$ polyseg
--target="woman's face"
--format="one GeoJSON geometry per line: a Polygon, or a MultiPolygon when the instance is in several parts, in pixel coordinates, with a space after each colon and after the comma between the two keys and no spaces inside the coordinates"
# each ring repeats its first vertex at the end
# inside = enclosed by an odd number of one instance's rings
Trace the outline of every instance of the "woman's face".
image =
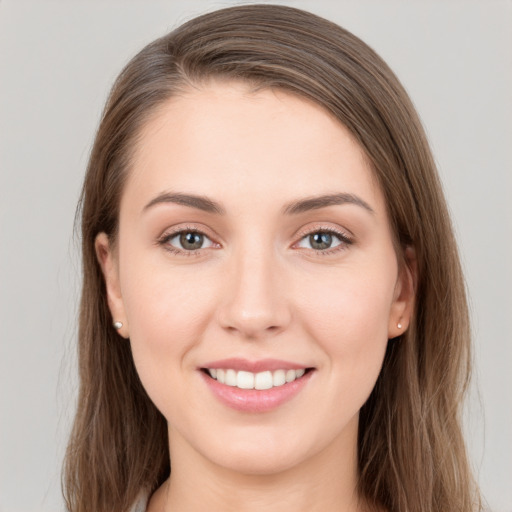
{"type": "Polygon", "coordinates": [[[407,326],[412,298],[409,273],[399,271],[384,199],[361,150],[345,128],[314,103],[290,94],[271,90],[253,92],[243,83],[213,83],[169,100],[145,126],[121,200],[118,242],[114,250],[103,233],[97,237],[96,248],[107,282],[109,303],[114,320],[124,322],[119,334],[129,337],[137,370],[149,396],[168,421],[172,457],[184,452],[240,473],[270,473],[290,468],[327,453],[355,455],[359,410],[369,396],[379,374],[388,339],[399,335],[407,326]]]}

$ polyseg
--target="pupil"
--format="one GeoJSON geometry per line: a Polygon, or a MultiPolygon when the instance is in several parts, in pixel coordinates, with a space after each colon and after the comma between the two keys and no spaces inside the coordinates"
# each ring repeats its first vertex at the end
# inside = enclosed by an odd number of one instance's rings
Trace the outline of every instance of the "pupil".
{"type": "Polygon", "coordinates": [[[186,249],[192,250],[201,248],[203,241],[203,235],[198,233],[188,232],[189,233],[184,233],[180,235],[180,242],[183,248],[186,249]]]}
{"type": "Polygon", "coordinates": [[[312,248],[319,250],[326,249],[330,247],[332,243],[332,236],[328,233],[315,233],[310,236],[310,243],[312,248]]]}

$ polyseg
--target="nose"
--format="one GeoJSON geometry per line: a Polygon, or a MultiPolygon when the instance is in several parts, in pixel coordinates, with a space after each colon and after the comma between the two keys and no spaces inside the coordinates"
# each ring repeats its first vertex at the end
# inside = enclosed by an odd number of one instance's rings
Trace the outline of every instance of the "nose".
{"type": "Polygon", "coordinates": [[[224,288],[221,293],[224,297],[218,310],[218,319],[223,329],[246,339],[263,339],[283,331],[289,324],[291,317],[290,305],[287,299],[285,280],[283,273],[278,267],[275,255],[269,250],[260,250],[247,254],[251,251],[242,251],[231,260],[224,284],[224,288]]]}

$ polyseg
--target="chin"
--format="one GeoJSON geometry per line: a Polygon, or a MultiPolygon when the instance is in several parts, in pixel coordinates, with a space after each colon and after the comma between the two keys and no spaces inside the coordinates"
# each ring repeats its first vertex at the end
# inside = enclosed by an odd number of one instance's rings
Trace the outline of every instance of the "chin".
{"type": "Polygon", "coordinates": [[[290,429],[286,427],[285,432],[268,431],[258,432],[253,429],[247,428],[239,436],[229,435],[220,444],[217,440],[208,447],[204,446],[203,455],[220,467],[245,475],[273,475],[287,471],[307,460],[315,450],[315,446],[309,446],[308,443],[300,442],[301,437],[297,431],[290,435],[290,429]]]}
{"type": "Polygon", "coordinates": [[[270,453],[268,449],[263,452],[260,450],[247,450],[247,453],[233,453],[226,454],[217,460],[218,465],[241,475],[262,476],[270,476],[285,472],[296,466],[300,461],[297,457],[277,452],[270,453]]]}

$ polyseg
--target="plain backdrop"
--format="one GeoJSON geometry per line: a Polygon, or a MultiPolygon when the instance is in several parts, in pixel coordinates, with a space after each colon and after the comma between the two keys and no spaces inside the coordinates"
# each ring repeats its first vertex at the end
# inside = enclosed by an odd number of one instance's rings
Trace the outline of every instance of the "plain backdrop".
{"type": "MultiPolygon", "coordinates": [[[[60,467],[74,407],[76,388],[76,315],[80,276],[78,244],[73,238],[74,214],[90,146],[109,87],[126,61],[151,40],[199,13],[239,3],[183,0],[153,1],[48,1],[0,0],[0,441],[0,512],[43,512],[64,510],[60,490],[60,467]]],[[[351,30],[377,50],[398,74],[419,110],[434,150],[457,231],[470,295],[475,341],[475,383],[467,409],[466,428],[472,461],[483,492],[495,512],[512,512],[512,206],[512,1],[433,0],[371,1],[305,0],[280,2],[314,11],[351,30]]]]}

